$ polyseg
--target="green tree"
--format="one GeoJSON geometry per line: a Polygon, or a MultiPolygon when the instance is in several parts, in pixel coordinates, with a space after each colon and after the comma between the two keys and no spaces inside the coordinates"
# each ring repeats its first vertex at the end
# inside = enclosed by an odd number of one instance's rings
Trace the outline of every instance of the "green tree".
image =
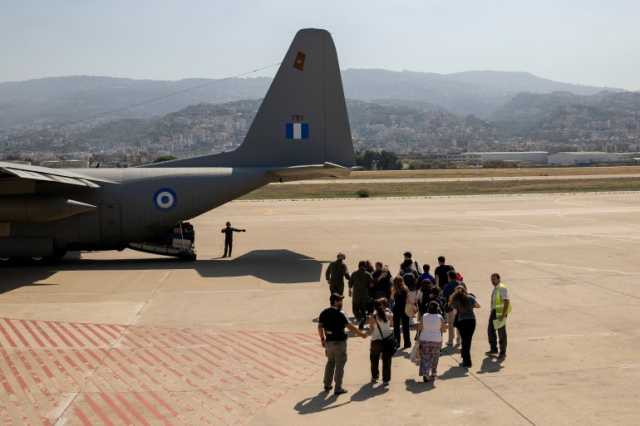
{"type": "Polygon", "coordinates": [[[153,162],[156,163],[167,161],[175,160],[176,158],[175,156],[169,155],[163,155],[165,156],[160,156],[156,158],[153,162]]]}
{"type": "Polygon", "coordinates": [[[375,167],[380,170],[397,170],[402,168],[402,164],[395,153],[387,151],[373,151],[367,150],[365,151],[356,153],[356,164],[364,169],[371,170],[375,167]]]}

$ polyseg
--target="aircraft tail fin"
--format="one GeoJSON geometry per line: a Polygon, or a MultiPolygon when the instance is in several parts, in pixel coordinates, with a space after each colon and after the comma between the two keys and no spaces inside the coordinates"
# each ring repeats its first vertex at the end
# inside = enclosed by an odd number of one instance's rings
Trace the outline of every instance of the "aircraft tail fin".
{"type": "Polygon", "coordinates": [[[298,32],[289,48],[248,132],[242,145],[234,151],[149,165],[151,167],[284,167],[330,163],[345,167],[354,166],[354,153],[337,55],[331,35],[327,31],[318,29],[303,29],[298,32]]]}

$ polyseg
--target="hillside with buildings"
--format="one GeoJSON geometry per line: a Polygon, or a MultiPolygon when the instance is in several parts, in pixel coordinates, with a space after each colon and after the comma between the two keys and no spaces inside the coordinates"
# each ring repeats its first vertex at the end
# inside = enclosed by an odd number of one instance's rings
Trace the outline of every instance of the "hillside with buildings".
{"type": "MultiPolygon", "coordinates": [[[[209,79],[186,79],[174,81],[144,80],[90,76],[69,76],[13,82],[0,82],[0,133],[58,125],[70,125],[80,120],[75,126],[86,127],[121,118],[148,118],[178,111],[190,105],[202,103],[222,103],[239,100],[263,98],[272,79],[266,77],[209,79]]],[[[580,95],[590,95],[605,89],[600,87],[583,86],[553,81],[522,72],[477,71],[449,74],[443,74],[405,71],[400,72],[377,69],[346,69],[342,73],[346,98],[368,101],[392,100],[428,103],[459,115],[472,114],[486,119],[519,92],[540,93],[564,91],[580,95]]]]}
{"type": "MultiPolygon", "coordinates": [[[[594,88],[552,82],[522,73],[467,73],[446,75],[370,70],[349,70],[344,73],[346,91],[352,95],[347,104],[356,151],[386,151],[440,165],[482,158],[466,153],[515,151],[540,152],[592,151],[618,153],[640,151],[640,92],[598,91],[594,88]],[[503,93],[502,105],[481,116],[453,111],[438,93],[448,90],[450,100],[467,90],[469,96],[480,96],[485,104],[494,94],[503,93]],[[507,96],[508,90],[523,90],[528,88],[540,91],[555,88],[574,89],[578,94],[565,91],[546,93],[519,92],[507,96]]],[[[81,160],[87,164],[133,165],[168,156],[183,157],[232,150],[240,144],[259,106],[260,100],[235,100],[231,102],[197,102],[196,94],[180,92],[175,96],[128,109],[117,109],[108,114],[98,114],[98,104],[113,107],[118,104],[114,90],[119,83],[123,101],[131,102],[175,87],[149,81],[140,86],[132,80],[91,78],[59,79],[57,87],[39,79],[32,84],[0,84],[0,93],[12,95],[1,99],[2,111],[22,111],[11,103],[22,97],[31,97],[39,106],[32,110],[23,105],[30,115],[44,113],[36,124],[0,128],[0,158],[35,162],[81,160]],[[186,102],[192,103],[176,111],[158,113],[186,102]],[[65,99],[75,105],[71,110],[65,107],[65,99]],[[59,121],[58,125],[46,124],[48,120],[59,121]]],[[[242,96],[266,90],[269,79],[233,79],[229,81],[216,81],[205,93],[219,101],[234,94],[242,96]]],[[[0,114],[6,124],[12,114],[0,114]]]]}

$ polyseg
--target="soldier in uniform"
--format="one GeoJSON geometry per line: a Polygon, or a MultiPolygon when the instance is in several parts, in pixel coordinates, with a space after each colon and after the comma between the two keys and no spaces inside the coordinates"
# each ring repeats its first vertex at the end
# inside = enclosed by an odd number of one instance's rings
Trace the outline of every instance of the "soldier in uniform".
{"type": "Polygon", "coordinates": [[[367,261],[359,261],[358,270],[352,274],[349,280],[349,294],[352,298],[353,313],[359,324],[359,329],[363,329],[364,325],[367,320],[367,312],[369,304],[369,290],[373,287],[374,281],[372,275],[367,269],[367,261]]]}
{"type": "Polygon", "coordinates": [[[336,261],[330,263],[326,271],[325,276],[330,288],[330,293],[332,294],[336,293],[343,296],[344,290],[344,279],[349,280],[350,276],[346,264],[344,263],[346,256],[342,253],[338,253],[336,261]]]}
{"type": "Polygon", "coordinates": [[[226,227],[220,231],[225,234],[225,242],[224,253],[223,257],[231,257],[232,253],[233,245],[233,232],[246,232],[246,229],[241,229],[233,228],[230,222],[226,222],[226,227]]]}

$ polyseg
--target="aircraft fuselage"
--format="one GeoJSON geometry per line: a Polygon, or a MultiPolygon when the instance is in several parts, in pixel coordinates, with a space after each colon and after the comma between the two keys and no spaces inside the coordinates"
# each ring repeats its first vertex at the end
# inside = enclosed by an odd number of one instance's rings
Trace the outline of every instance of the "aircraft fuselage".
{"type": "Polygon", "coordinates": [[[82,169],[82,174],[113,182],[103,184],[99,189],[90,191],[80,188],[67,190],[64,197],[96,206],[97,209],[53,222],[39,223],[11,223],[11,236],[19,238],[52,238],[56,249],[91,250],[122,249],[130,243],[148,241],[163,235],[179,222],[195,217],[266,184],[271,180],[263,168],[139,168],[117,169],[82,169]]]}

